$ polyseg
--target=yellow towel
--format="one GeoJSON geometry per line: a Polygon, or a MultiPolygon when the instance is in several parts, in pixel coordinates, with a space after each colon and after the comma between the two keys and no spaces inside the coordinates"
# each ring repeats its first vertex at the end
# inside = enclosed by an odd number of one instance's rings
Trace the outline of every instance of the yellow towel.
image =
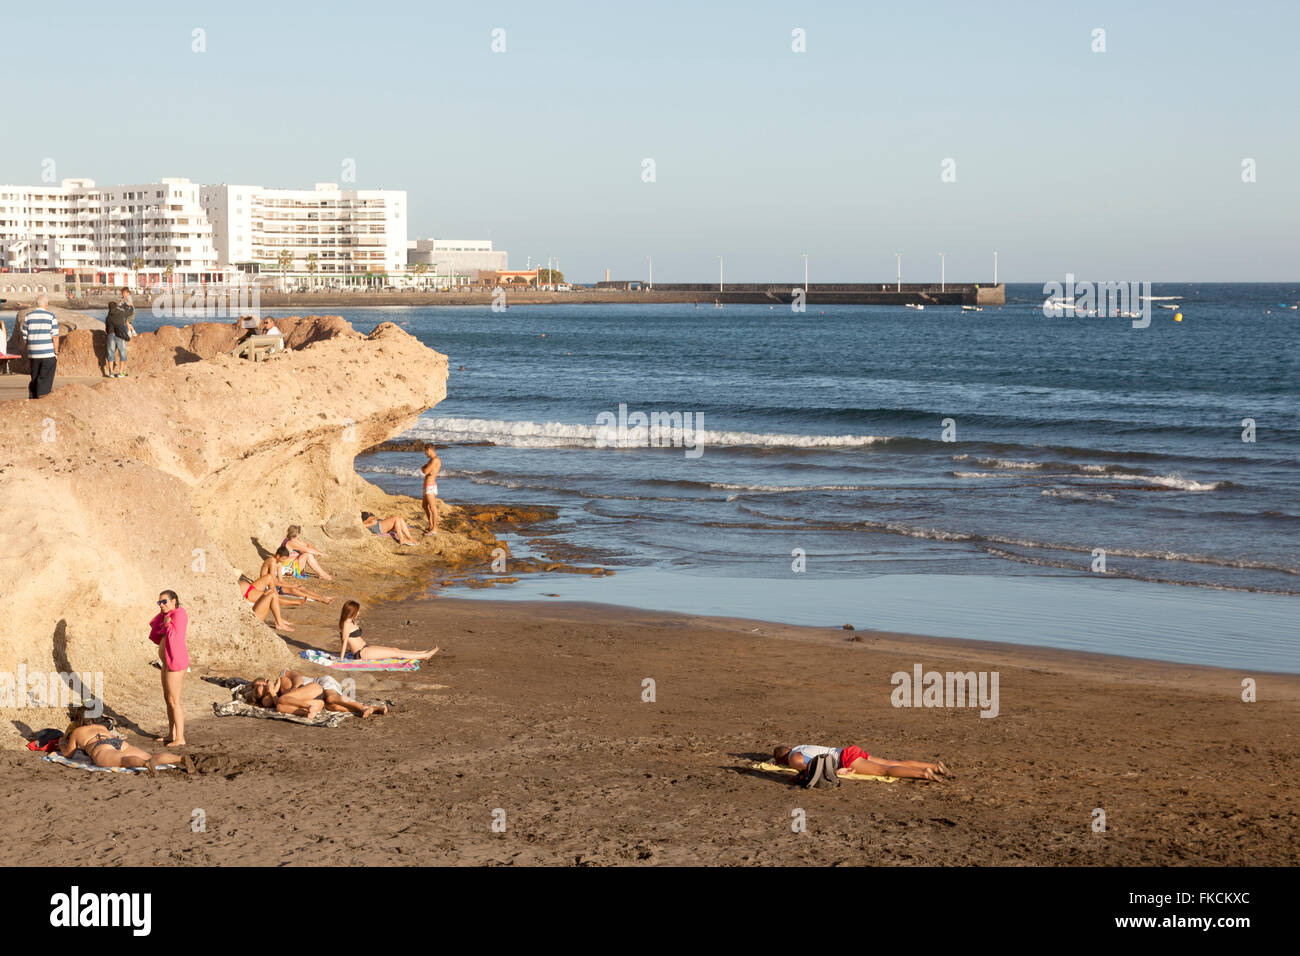
{"type": "MultiPolygon", "coordinates": [[[[839,775],[840,781],[876,781],[888,783],[896,783],[900,778],[875,775],[868,775],[853,773],[839,775]]],[[[778,765],[768,762],[750,764],[750,769],[791,774],[798,774],[795,769],[778,765]]]]}

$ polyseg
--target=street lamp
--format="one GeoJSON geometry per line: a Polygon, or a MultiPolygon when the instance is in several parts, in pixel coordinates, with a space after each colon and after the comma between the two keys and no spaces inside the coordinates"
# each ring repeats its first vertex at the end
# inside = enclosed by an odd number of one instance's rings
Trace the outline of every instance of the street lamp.
{"type": "Polygon", "coordinates": [[[941,292],[944,291],[945,281],[945,253],[940,252],[941,262],[941,292]]]}
{"type": "Polygon", "coordinates": [[[719,270],[720,286],[719,290],[721,294],[724,291],[723,280],[723,258],[720,254],[718,257],[719,263],[719,270]]]}
{"type": "Polygon", "coordinates": [[[897,277],[897,283],[896,290],[901,293],[901,261],[902,253],[896,253],[897,277]]]}
{"type": "Polygon", "coordinates": [[[806,296],[808,289],[808,256],[805,252],[802,256],[804,261],[805,271],[804,291],[806,296]]]}

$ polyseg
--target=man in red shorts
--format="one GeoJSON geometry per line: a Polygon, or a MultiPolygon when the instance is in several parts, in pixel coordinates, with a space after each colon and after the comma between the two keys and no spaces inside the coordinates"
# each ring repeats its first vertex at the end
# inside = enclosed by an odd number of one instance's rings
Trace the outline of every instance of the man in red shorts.
{"type": "Polygon", "coordinates": [[[950,775],[948,768],[941,762],[897,761],[871,756],[857,745],[850,745],[841,749],[816,745],[798,745],[794,747],[776,746],[773,751],[773,763],[800,771],[817,756],[834,753],[839,757],[840,775],[854,774],[922,779],[938,781],[941,775],[950,775]]]}

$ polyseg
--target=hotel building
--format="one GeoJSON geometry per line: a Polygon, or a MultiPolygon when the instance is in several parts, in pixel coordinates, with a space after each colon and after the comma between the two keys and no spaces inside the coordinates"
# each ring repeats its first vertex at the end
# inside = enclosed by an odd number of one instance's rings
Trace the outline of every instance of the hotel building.
{"type": "Polygon", "coordinates": [[[201,203],[214,231],[217,259],[243,272],[281,275],[280,255],[287,252],[291,261],[283,271],[296,284],[333,287],[386,283],[387,277],[404,274],[407,260],[407,193],[399,190],[341,190],[337,184],[320,183],[310,190],[271,189],[258,186],[222,185],[200,187],[201,203]]]}
{"type": "Polygon", "coordinates": [[[0,267],[13,271],[56,269],[67,272],[103,269],[137,269],[161,273],[170,267],[177,281],[201,281],[217,267],[212,228],[199,202],[199,187],[186,179],[166,179],[154,184],[99,187],[90,179],[64,179],[60,185],[24,186],[0,185],[0,267]]]}

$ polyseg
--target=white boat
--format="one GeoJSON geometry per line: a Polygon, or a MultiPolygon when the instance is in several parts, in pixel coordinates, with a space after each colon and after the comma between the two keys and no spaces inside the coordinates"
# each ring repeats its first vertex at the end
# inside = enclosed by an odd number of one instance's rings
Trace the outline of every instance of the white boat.
{"type": "Polygon", "coordinates": [[[917,310],[924,310],[925,306],[921,304],[908,303],[904,306],[907,308],[917,310]]]}
{"type": "Polygon", "coordinates": [[[983,311],[982,307],[969,305],[962,305],[961,310],[965,312],[981,312],[983,311]]]}
{"type": "Polygon", "coordinates": [[[1177,310],[1181,309],[1181,305],[1177,304],[1168,305],[1166,304],[1161,304],[1160,307],[1171,310],[1177,310]]]}

